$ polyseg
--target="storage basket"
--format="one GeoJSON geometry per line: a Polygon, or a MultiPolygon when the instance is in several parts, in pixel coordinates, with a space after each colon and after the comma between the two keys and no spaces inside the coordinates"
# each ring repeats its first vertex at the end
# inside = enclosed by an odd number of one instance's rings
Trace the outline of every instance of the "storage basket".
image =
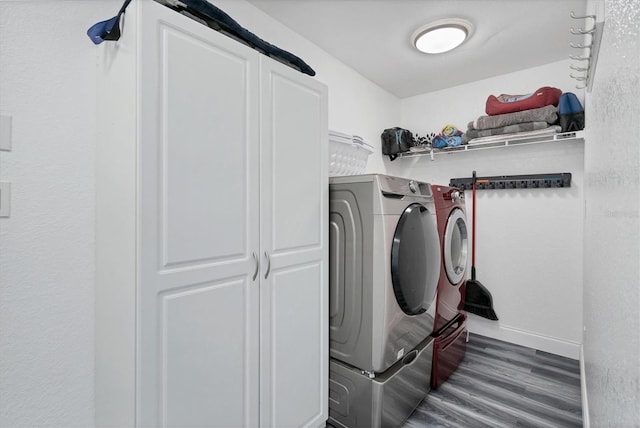
{"type": "Polygon", "coordinates": [[[329,131],[329,176],[340,176],[361,174],[365,172],[368,157],[373,151],[373,147],[364,142],[361,137],[349,135],[333,131],[329,131]]]}

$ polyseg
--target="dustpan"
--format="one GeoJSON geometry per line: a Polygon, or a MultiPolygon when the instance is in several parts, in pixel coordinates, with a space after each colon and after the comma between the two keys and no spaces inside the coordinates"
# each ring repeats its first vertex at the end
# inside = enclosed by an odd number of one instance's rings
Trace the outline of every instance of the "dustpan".
{"type": "Polygon", "coordinates": [[[472,246],[471,279],[468,279],[465,286],[466,290],[465,295],[464,310],[470,313],[492,320],[499,320],[493,308],[493,301],[492,296],[488,289],[479,281],[476,278],[475,259],[476,229],[475,225],[476,213],[476,172],[473,170],[472,183],[472,199],[473,203],[472,214],[472,246]]]}

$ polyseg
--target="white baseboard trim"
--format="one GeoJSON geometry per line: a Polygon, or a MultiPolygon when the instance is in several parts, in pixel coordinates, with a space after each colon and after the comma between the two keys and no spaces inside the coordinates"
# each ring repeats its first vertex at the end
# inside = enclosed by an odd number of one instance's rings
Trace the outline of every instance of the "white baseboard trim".
{"type": "Polygon", "coordinates": [[[589,413],[587,393],[586,375],[584,357],[584,348],[582,344],[580,347],[580,370],[581,388],[582,408],[583,428],[590,428],[589,413]]]}
{"type": "Polygon", "coordinates": [[[580,359],[582,344],[547,336],[502,325],[498,322],[490,321],[472,314],[469,314],[467,322],[467,328],[470,332],[527,347],[562,356],[576,360],[580,359]]]}

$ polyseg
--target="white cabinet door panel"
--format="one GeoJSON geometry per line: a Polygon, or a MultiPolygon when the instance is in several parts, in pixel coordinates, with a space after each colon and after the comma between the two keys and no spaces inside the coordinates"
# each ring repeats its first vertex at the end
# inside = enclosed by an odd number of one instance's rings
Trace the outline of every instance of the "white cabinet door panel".
{"type": "Polygon", "coordinates": [[[259,286],[252,276],[258,265],[253,255],[259,247],[259,95],[258,54],[198,23],[153,2],[142,2],[140,68],[139,226],[140,282],[138,309],[138,426],[255,426],[258,422],[258,384],[259,286]]]}
{"type": "MultiPolygon", "coordinates": [[[[267,426],[274,427],[302,427],[315,426],[324,421],[322,403],[326,402],[321,386],[328,374],[325,368],[326,348],[318,338],[323,337],[327,328],[323,302],[326,300],[324,282],[324,266],[319,262],[312,264],[273,272],[271,283],[270,319],[268,324],[271,342],[269,355],[263,355],[263,359],[269,361],[269,365],[263,369],[262,377],[271,380],[269,419],[267,426]]],[[[263,322],[263,330],[267,326],[263,322]]]]}
{"type": "Polygon", "coordinates": [[[307,427],[324,426],[328,410],[328,358],[327,217],[328,183],[326,165],[327,148],[326,103],[326,87],[273,61],[261,60],[262,89],[262,109],[261,146],[262,150],[261,189],[261,248],[270,258],[263,257],[263,278],[261,286],[261,404],[260,420],[263,427],[307,427]]]}
{"type": "Polygon", "coordinates": [[[255,387],[253,379],[247,377],[250,362],[245,351],[246,345],[251,339],[251,317],[247,316],[251,308],[245,307],[251,287],[256,285],[247,282],[245,276],[224,282],[199,284],[184,289],[160,294],[158,299],[159,311],[160,383],[159,387],[162,412],[159,426],[191,427],[216,426],[226,427],[247,425],[251,422],[250,411],[244,404],[250,403],[251,389],[255,387]]]}
{"type": "Polygon", "coordinates": [[[323,88],[309,87],[309,81],[286,70],[289,73],[281,73],[279,68],[263,63],[263,90],[265,94],[265,100],[263,112],[263,146],[268,142],[270,158],[263,157],[263,187],[267,185],[266,194],[270,195],[271,208],[266,214],[270,216],[269,230],[271,234],[270,251],[275,254],[280,252],[310,248],[318,249],[324,242],[319,225],[324,215],[323,190],[320,185],[325,175],[326,145],[321,140],[326,133],[322,131],[323,122],[321,119],[325,101],[323,88]]]}
{"type": "Polygon", "coordinates": [[[162,211],[163,267],[181,263],[203,263],[231,257],[237,258],[246,255],[248,240],[246,227],[250,208],[246,199],[246,190],[249,184],[249,130],[246,126],[250,86],[247,73],[247,60],[184,34],[171,27],[161,26],[162,49],[161,54],[161,128],[159,132],[162,148],[159,161],[160,201],[162,211]]]}

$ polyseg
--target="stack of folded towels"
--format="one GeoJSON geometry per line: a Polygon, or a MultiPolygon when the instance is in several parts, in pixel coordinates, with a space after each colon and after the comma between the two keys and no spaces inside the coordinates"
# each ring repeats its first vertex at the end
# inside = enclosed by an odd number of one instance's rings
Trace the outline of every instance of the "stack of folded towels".
{"type": "Polygon", "coordinates": [[[493,139],[497,136],[503,138],[510,134],[533,135],[560,132],[561,127],[553,125],[558,122],[557,107],[562,90],[550,87],[543,87],[531,94],[525,95],[501,95],[497,97],[492,95],[487,99],[486,108],[487,116],[481,116],[468,124],[468,129],[462,136],[463,144],[482,142],[493,139]]]}

